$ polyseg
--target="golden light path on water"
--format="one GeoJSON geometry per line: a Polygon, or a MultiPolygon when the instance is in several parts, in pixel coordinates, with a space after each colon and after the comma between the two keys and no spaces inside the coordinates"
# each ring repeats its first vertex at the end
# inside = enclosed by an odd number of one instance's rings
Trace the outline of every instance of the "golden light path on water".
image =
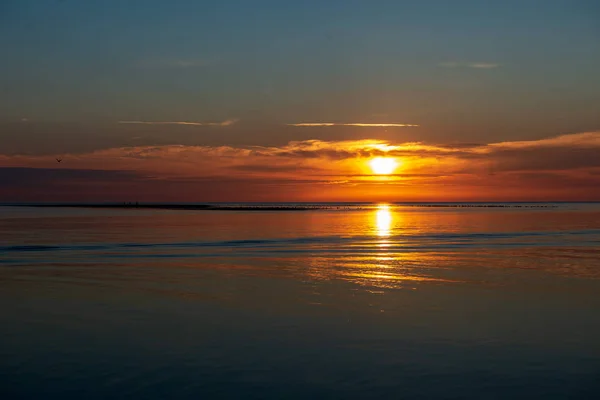
{"type": "Polygon", "coordinates": [[[371,286],[383,288],[397,287],[403,281],[425,281],[450,282],[444,279],[425,276],[421,270],[413,268],[420,258],[427,258],[426,254],[409,254],[395,250],[400,244],[394,233],[394,224],[403,221],[399,218],[398,211],[388,204],[380,204],[373,211],[371,215],[372,221],[372,233],[376,238],[374,245],[379,249],[377,253],[354,257],[345,261],[343,276],[347,279],[365,286],[371,286]]]}
{"type": "Polygon", "coordinates": [[[377,236],[382,237],[386,237],[390,235],[390,231],[392,224],[392,214],[389,205],[385,204],[378,205],[375,215],[376,221],[376,232],[377,236]]]}

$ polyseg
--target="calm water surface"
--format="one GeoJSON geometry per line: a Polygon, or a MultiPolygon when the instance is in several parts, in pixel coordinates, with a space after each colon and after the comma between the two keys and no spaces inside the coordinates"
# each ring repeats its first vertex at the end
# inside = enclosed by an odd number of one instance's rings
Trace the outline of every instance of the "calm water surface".
{"type": "Polygon", "coordinates": [[[592,204],[559,204],[552,208],[429,208],[382,205],[346,210],[275,211],[187,211],[0,207],[0,398],[356,398],[591,399],[600,397],[600,206],[592,204]]]}

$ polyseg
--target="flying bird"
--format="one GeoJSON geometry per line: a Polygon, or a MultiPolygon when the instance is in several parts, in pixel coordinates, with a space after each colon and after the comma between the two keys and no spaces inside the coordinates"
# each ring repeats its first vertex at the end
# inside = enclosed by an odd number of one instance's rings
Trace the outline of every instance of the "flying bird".
{"type": "Polygon", "coordinates": [[[56,158],[56,160],[59,164],[62,160],[62,158],[56,158]]]}

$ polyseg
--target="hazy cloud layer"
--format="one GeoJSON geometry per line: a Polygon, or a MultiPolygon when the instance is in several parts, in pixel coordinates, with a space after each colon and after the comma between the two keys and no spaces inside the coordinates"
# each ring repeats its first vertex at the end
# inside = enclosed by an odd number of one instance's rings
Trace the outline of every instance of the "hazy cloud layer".
{"type": "Polygon", "coordinates": [[[15,186],[45,185],[68,182],[74,182],[103,181],[112,182],[121,180],[128,181],[134,178],[139,178],[140,176],[136,171],[102,170],[74,169],[47,168],[7,167],[0,167],[0,185],[15,186]]]}

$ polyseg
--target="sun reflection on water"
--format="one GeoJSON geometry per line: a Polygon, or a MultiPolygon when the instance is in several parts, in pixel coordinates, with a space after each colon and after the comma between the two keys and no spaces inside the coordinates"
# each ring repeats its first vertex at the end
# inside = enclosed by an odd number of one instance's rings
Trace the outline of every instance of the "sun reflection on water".
{"type": "Polygon", "coordinates": [[[378,205],[375,215],[375,222],[376,232],[377,236],[382,237],[386,237],[390,236],[390,232],[392,223],[392,214],[389,205],[385,204],[378,205]]]}

